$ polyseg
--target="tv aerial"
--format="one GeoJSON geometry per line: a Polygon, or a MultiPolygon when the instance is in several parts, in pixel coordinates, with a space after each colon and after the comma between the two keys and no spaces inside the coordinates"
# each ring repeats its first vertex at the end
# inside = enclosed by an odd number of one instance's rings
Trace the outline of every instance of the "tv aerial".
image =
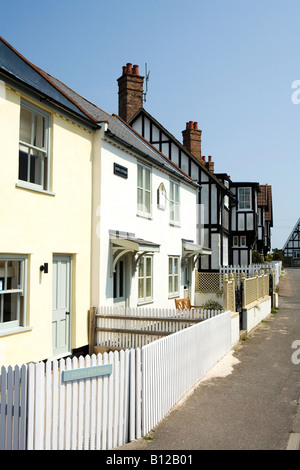
{"type": "Polygon", "coordinates": [[[148,90],[148,83],[149,79],[150,71],[148,73],[147,68],[147,63],[145,63],[145,83],[146,89],[144,93],[143,94],[143,99],[145,103],[146,101],[146,97],[148,90]]]}

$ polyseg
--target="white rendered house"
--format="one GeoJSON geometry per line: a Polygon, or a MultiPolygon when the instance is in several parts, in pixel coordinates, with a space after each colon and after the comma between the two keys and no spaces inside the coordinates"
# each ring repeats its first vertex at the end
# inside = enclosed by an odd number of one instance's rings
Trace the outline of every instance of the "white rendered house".
{"type": "Polygon", "coordinates": [[[194,272],[196,260],[203,253],[210,253],[197,244],[197,185],[143,139],[118,117],[109,117],[106,131],[102,133],[101,144],[101,156],[99,161],[94,161],[93,176],[94,199],[93,204],[93,213],[95,224],[93,229],[92,262],[92,305],[145,306],[171,308],[175,306],[174,299],[189,296],[193,301],[194,287],[194,272]]]}

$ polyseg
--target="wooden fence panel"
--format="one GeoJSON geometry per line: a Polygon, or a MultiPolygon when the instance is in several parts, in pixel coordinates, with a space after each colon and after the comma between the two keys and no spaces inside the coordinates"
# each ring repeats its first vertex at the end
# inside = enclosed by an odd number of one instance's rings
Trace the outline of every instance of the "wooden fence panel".
{"type": "MultiPolygon", "coordinates": [[[[77,358],[70,358],[29,365],[28,386],[28,428],[27,449],[32,450],[108,450],[128,442],[128,439],[135,439],[136,427],[140,428],[138,421],[139,413],[136,413],[136,390],[140,390],[136,382],[138,376],[135,372],[140,369],[140,354],[136,355],[136,351],[132,349],[124,351],[119,351],[77,358]],[[107,375],[89,377],[76,380],[63,381],[62,372],[107,364],[112,364],[112,373],[107,375]]],[[[6,375],[1,382],[2,387],[6,386],[6,375]]]]}
{"type": "Polygon", "coordinates": [[[0,450],[25,450],[26,446],[26,431],[27,409],[27,374],[26,365],[19,367],[18,365],[13,368],[10,365],[7,369],[4,365],[1,369],[0,384],[0,450]]]}

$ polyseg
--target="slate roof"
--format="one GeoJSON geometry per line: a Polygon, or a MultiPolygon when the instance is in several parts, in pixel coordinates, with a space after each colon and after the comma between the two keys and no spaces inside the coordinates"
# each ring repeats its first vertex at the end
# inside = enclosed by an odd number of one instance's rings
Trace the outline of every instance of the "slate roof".
{"type": "Polygon", "coordinates": [[[86,117],[94,127],[100,127],[103,122],[108,124],[107,136],[118,141],[122,145],[135,151],[140,155],[162,168],[197,188],[199,184],[184,172],[135,131],[124,121],[116,115],[111,115],[81,96],[62,82],[40,68],[31,63],[25,58],[0,36],[0,69],[21,82],[54,100],[58,104],[66,108],[80,117],[86,117]]]}
{"type": "Polygon", "coordinates": [[[272,197],[272,188],[271,186],[266,184],[267,185],[260,185],[260,191],[258,194],[258,206],[266,208],[265,213],[265,220],[270,221],[272,226],[273,224],[273,218],[272,197]]]}

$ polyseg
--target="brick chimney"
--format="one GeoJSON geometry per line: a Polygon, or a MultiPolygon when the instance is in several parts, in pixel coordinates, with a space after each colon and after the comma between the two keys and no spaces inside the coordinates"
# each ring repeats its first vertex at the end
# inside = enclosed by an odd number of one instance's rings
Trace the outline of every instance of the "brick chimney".
{"type": "Polygon", "coordinates": [[[198,123],[196,122],[190,121],[186,123],[186,128],[183,132],[182,130],[183,140],[183,146],[194,156],[200,161],[202,162],[201,155],[201,138],[202,132],[198,127],[198,123]]]}
{"type": "Polygon", "coordinates": [[[132,65],[131,63],[127,63],[126,66],[123,66],[123,71],[122,76],[118,79],[119,93],[119,110],[118,112],[120,117],[127,122],[132,118],[139,109],[143,107],[143,87],[144,77],[139,75],[139,69],[138,65],[132,65]]]}
{"type": "Polygon", "coordinates": [[[214,173],[214,162],[212,161],[212,157],[210,156],[209,155],[208,160],[205,164],[206,168],[208,168],[208,170],[212,173],[214,173]]]}

